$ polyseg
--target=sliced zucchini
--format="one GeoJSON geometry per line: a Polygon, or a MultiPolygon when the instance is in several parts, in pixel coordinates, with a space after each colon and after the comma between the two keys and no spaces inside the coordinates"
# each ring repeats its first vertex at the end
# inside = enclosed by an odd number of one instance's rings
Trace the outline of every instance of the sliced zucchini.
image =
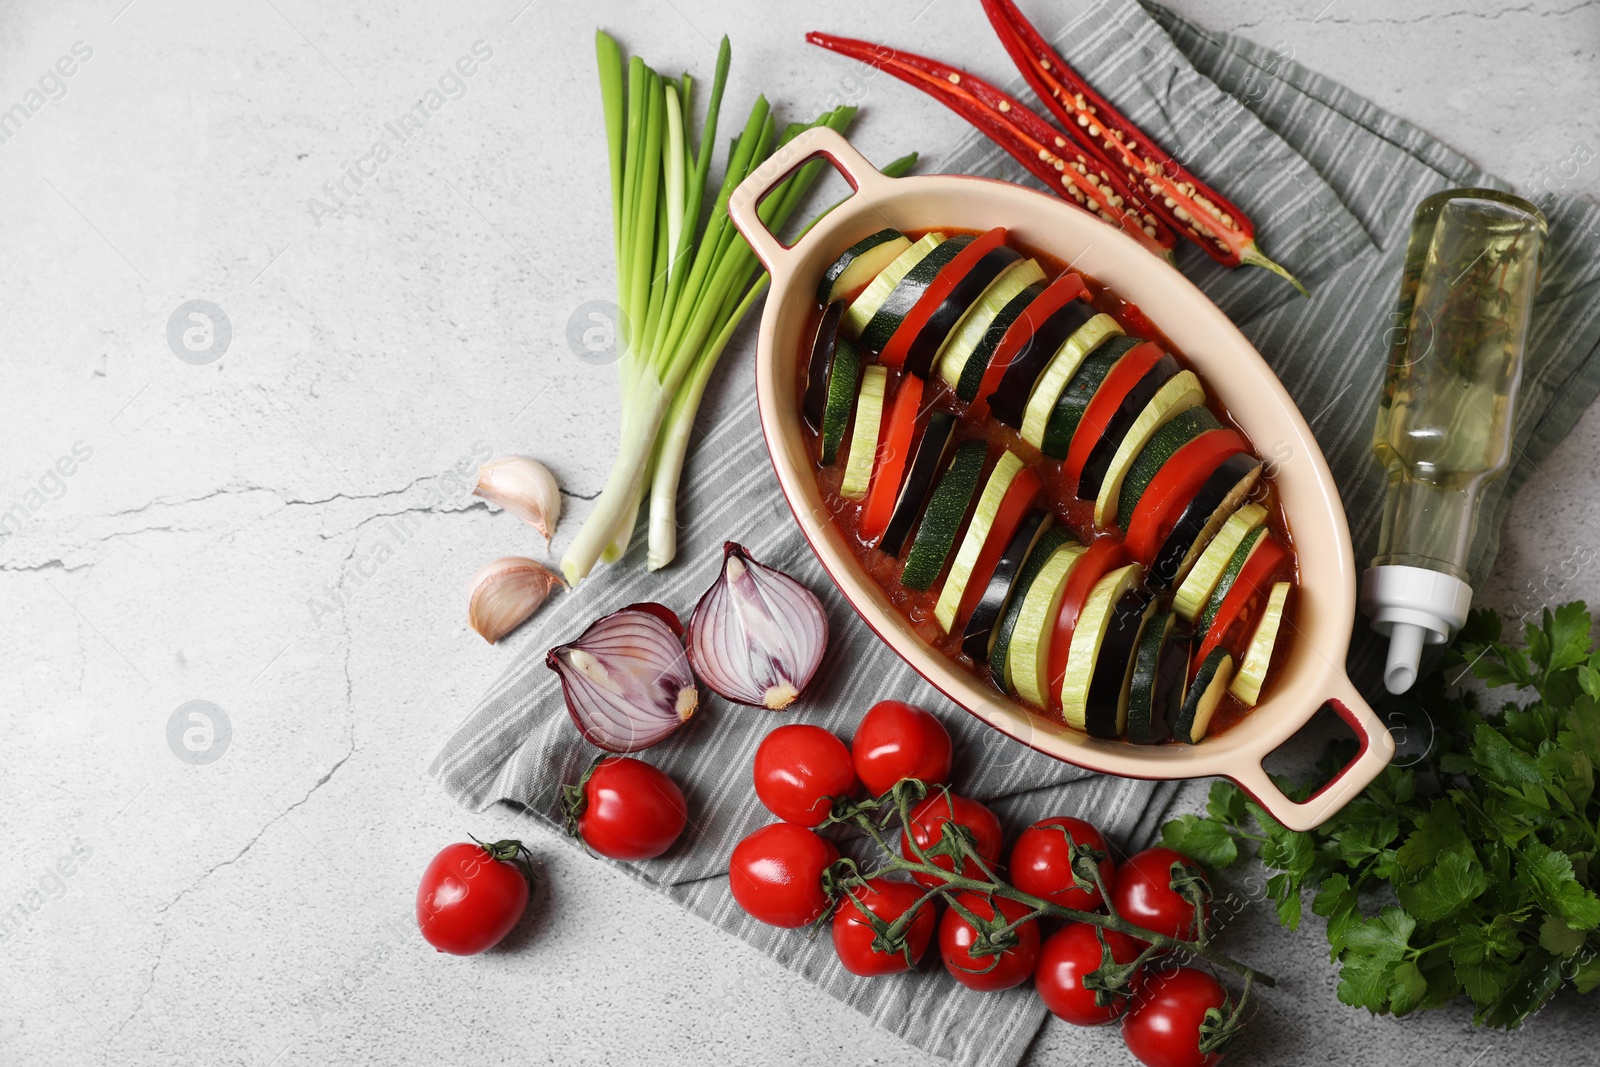
{"type": "Polygon", "coordinates": [[[1167,611],[1156,614],[1146,626],[1136,648],[1129,688],[1126,734],[1130,741],[1143,744],[1160,742],[1168,736],[1169,721],[1176,718],[1182,702],[1189,652],[1175,612],[1167,611]]]}
{"type": "Polygon", "coordinates": [[[852,302],[844,313],[841,325],[845,333],[852,338],[858,337],[899,283],[910,270],[945,240],[945,235],[938,232],[930,232],[912,244],[877,274],[862,293],[852,302]]]}
{"type": "Polygon", "coordinates": [[[1237,453],[1221,463],[1206,480],[1186,506],[1156,555],[1149,574],[1152,586],[1159,589],[1170,588],[1184,579],[1197,558],[1231,514],[1241,506],[1259,478],[1262,467],[1260,460],[1248,453],[1237,453]]]}
{"type": "Polygon", "coordinates": [[[1084,360],[1077,373],[1061,392],[1046,428],[1041,450],[1048,457],[1059,460],[1067,456],[1072,440],[1083,414],[1096,392],[1114,367],[1124,356],[1144,342],[1140,338],[1125,336],[1110,338],[1084,360]]]}
{"type": "Polygon", "coordinates": [[[1095,309],[1082,298],[1073,298],[1034,326],[1033,331],[1010,361],[993,393],[986,398],[994,417],[1004,424],[1020,430],[1035,386],[1053,358],[1076,331],[1096,315],[1095,309]]]}
{"type": "Polygon", "coordinates": [[[1086,550],[1084,546],[1068,541],[1054,550],[1028,589],[1011,638],[1011,646],[1005,667],[1006,689],[1039,708],[1048,708],[1050,644],[1066,587],[1073,569],[1086,550]]]}
{"type": "Polygon", "coordinates": [[[1168,460],[1191,441],[1203,433],[1220,428],[1220,422],[1202,405],[1181,412],[1155,432],[1130,466],[1119,495],[1117,515],[1125,526],[1148,486],[1168,460]]]}
{"type": "Polygon", "coordinates": [[[952,389],[957,389],[968,362],[975,354],[991,326],[1014,299],[1029,288],[1044,283],[1045,274],[1034,259],[1028,259],[1010,265],[994,280],[951,331],[937,357],[937,365],[941,376],[952,389]]]}
{"type": "Polygon", "coordinates": [[[1168,381],[1152,396],[1127,430],[1110,461],[1095,499],[1094,524],[1103,529],[1110,527],[1117,519],[1122,486],[1131,466],[1155,433],[1180,414],[1204,405],[1206,392],[1192,371],[1182,370],[1168,381]]]}
{"type": "Polygon", "coordinates": [[[1053,513],[1046,509],[1035,509],[1024,518],[999,558],[981,596],[964,626],[962,636],[962,651],[977,663],[987,663],[998,635],[998,624],[1007,610],[1024,563],[1030,558],[1037,544],[1053,526],[1053,513]]]}
{"type": "Polygon", "coordinates": [[[1076,494],[1082,500],[1097,500],[1120,444],[1154,396],[1171,380],[1179,375],[1180,369],[1175,358],[1169,353],[1163,353],[1125,394],[1090,451],[1079,476],[1076,494]]]}
{"type": "Polygon", "coordinates": [[[824,273],[819,283],[817,294],[818,301],[824,304],[839,300],[846,294],[868,284],[910,247],[912,242],[894,228],[885,228],[865,238],[848,248],[824,273]]]}
{"type": "Polygon", "coordinates": [[[1229,693],[1251,708],[1257,703],[1275,648],[1291,583],[1279,582],[1273,586],[1266,608],[1250,642],[1238,672],[1229,688],[1229,693]]]}
{"type": "Polygon", "coordinates": [[[998,624],[989,659],[990,674],[996,685],[1008,693],[1015,692],[1007,665],[1012,644],[1027,596],[1058,549],[1073,543],[1070,531],[1065,527],[1052,523],[1037,539],[1018,573],[1004,612],[998,624]]]}
{"type": "Polygon", "coordinates": [[[1042,446],[1048,423],[1062,392],[1077,372],[1086,356],[1111,337],[1124,335],[1120,326],[1110,314],[1100,313],[1093,316],[1073,333],[1057,352],[1036,384],[1027,402],[1020,431],[1024,440],[1038,448],[1042,446]]]}
{"type": "Polygon", "coordinates": [[[924,514],[901,574],[900,581],[904,587],[920,590],[928,589],[942,571],[979,484],[987,454],[987,443],[982,440],[968,440],[959,445],[938,484],[924,514]]]}
{"type": "Polygon", "coordinates": [[[888,371],[882,365],[874,364],[865,368],[860,387],[845,474],[840,487],[840,494],[847,499],[856,500],[864,498],[867,492],[878,451],[878,439],[881,426],[888,371]]]}
{"type": "Polygon", "coordinates": [[[945,240],[917,262],[899,282],[862,329],[861,340],[869,351],[876,353],[881,351],[941,272],[974,239],[971,235],[961,234],[945,240]]]}
{"type": "Polygon", "coordinates": [[[821,432],[820,465],[830,466],[835,462],[849,424],[851,409],[855,399],[861,363],[859,351],[846,337],[840,335],[835,340],[831,368],[828,375],[828,390],[821,432]]]}
{"type": "Polygon", "coordinates": [[[1266,508],[1258,504],[1250,503],[1241,507],[1230,516],[1216,536],[1211,540],[1179,587],[1174,597],[1173,608],[1185,621],[1192,621],[1208,602],[1232,556],[1247,534],[1264,524],[1267,514],[1266,508]]]}
{"type": "Polygon", "coordinates": [[[972,571],[987,539],[1006,493],[1017,476],[1027,465],[1014,453],[1007,450],[1002,455],[990,473],[935,605],[935,618],[946,633],[950,632],[972,571]]]}
{"type": "Polygon", "coordinates": [[[923,512],[954,435],[957,421],[952,413],[936,410],[931,413],[906,474],[889,521],[876,546],[893,557],[898,555],[923,512]]]}
{"type": "Polygon", "coordinates": [[[1061,689],[1061,703],[1066,723],[1080,730],[1085,729],[1089,691],[1100,652],[1117,606],[1128,593],[1138,588],[1144,577],[1143,569],[1137,562],[1110,571],[1097,582],[1086,599],[1074,629],[1061,689]]]}
{"type": "Polygon", "coordinates": [[[970,404],[976,398],[985,373],[1006,333],[1046,288],[1045,283],[1040,282],[1028,286],[1010,299],[987,326],[983,335],[962,366],[958,381],[952,385],[959,399],[970,404]]]}
{"type": "Polygon", "coordinates": [[[1215,648],[1208,654],[1188,687],[1178,712],[1170,726],[1174,739],[1189,744],[1198,743],[1205,737],[1214,712],[1227,693],[1233,674],[1233,661],[1231,655],[1221,648],[1215,648]]]}
{"type": "Polygon", "coordinates": [[[920,328],[908,346],[904,366],[910,373],[926,378],[937,365],[941,354],[952,333],[969,311],[976,306],[982,295],[1006,270],[1022,261],[1021,254],[1008,246],[1002,245],[985,253],[957,280],[920,328]]]}
{"type": "Polygon", "coordinates": [[[1136,649],[1143,631],[1156,611],[1156,603],[1152,595],[1138,588],[1125,594],[1115,605],[1095,666],[1086,701],[1085,728],[1091,736],[1112,739],[1122,736],[1126,729],[1130,689],[1136,649]]]}
{"type": "Polygon", "coordinates": [[[1207,634],[1215,622],[1221,605],[1233,587],[1245,565],[1261,545],[1269,539],[1265,525],[1257,525],[1247,532],[1230,556],[1214,589],[1196,623],[1196,631],[1201,634],[1207,634]]]}

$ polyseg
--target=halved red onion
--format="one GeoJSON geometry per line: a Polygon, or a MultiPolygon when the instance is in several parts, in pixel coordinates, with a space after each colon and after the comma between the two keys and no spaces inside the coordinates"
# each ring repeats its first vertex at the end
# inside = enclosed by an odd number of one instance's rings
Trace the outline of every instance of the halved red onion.
{"type": "Polygon", "coordinates": [[[685,723],[697,708],[698,692],[682,643],[683,625],[671,610],[655,602],[630,605],[593,622],[576,641],[549,649],[546,664],[559,675],[567,710],[586,740],[607,751],[622,753],[638,751],[658,743],[685,723]]]}
{"type": "Polygon", "coordinates": [[[752,559],[743,547],[731,541],[724,544],[725,560],[720,576],[699,600],[689,620],[687,651],[697,677],[716,693],[733,702],[777,710],[787,707],[801,694],[819,666],[829,637],[827,619],[819,599],[796,579],[752,559]]]}

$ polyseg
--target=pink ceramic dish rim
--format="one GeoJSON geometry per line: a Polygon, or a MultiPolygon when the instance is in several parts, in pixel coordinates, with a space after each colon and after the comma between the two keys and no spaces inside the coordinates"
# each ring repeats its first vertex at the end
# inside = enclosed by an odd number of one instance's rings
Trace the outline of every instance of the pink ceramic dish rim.
{"type": "Polygon", "coordinates": [[[1260,355],[1220,309],[1178,272],[1125,235],[1065,202],[1012,183],[965,176],[886,177],[874,169],[842,136],[820,127],[800,135],[741,184],[729,200],[729,216],[768,269],[772,279],[758,334],[757,395],[763,430],[776,475],[797,521],[831,578],[866,623],[919,673],[962,708],[1024,744],[1073,765],[1125,777],[1167,780],[1221,775],[1233,779],[1284,824],[1300,830],[1318,825],[1360,792],[1392,758],[1395,741],[1346,675],[1344,664],[1356,612],[1356,572],[1346,518],[1325,459],[1295,404],[1260,355]],[[1189,360],[1261,453],[1269,456],[1300,564],[1296,628],[1282,668],[1260,704],[1236,726],[1199,744],[1146,746],[1096,739],[1030,712],[924,642],[860,566],[821,498],[800,425],[797,361],[810,345],[802,335],[822,272],[841,249],[886,225],[909,231],[945,226],[973,231],[1005,225],[1020,243],[1041,249],[1106,284],[1141,309],[1189,360]],[[1301,728],[1325,702],[1331,705],[1359,737],[1359,755],[1312,798],[1297,804],[1273,785],[1261,761],[1301,728]],[[790,248],[769,233],[756,214],[762,197],[789,172],[816,157],[830,161],[852,185],[855,193],[790,248]]]}

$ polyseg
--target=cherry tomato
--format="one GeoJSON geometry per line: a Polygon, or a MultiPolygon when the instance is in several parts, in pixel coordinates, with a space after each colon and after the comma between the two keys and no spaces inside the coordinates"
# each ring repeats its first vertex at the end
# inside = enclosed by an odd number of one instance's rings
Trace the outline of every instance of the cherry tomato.
{"type": "Polygon", "coordinates": [[[1102,880],[1108,887],[1112,885],[1115,868],[1103,836],[1098,829],[1083,820],[1064,816],[1044,819],[1025,829],[1012,846],[1008,863],[1012,884],[1018,889],[1065,907],[1091,912],[1103,904],[1099,889],[1078,887],[1071,866],[1070,845],[1074,843],[1108,853],[1098,864],[1102,880]]]}
{"type": "Polygon", "coordinates": [[[945,784],[949,781],[953,752],[950,736],[938,718],[920,708],[896,700],[883,700],[874,705],[862,719],[851,742],[856,775],[872,795],[880,796],[904,778],[917,778],[932,786],[945,784]]]}
{"type": "Polygon", "coordinates": [[[735,845],[729,864],[729,883],[734,898],[749,915],[770,925],[793,928],[808,925],[826,912],[830,902],[821,882],[823,871],[839,857],[837,847],[811,830],[782,821],[759,829],[735,845]]]}
{"type": "Polygon", "coordinates": [[[1209,973],[1186,967],[1164,972],[1145,972],[1132,1007],[1122,1023],[1122,1035],[1129,1050],[1145,1067],[1212,1067],[1223,1059],[1222,1051],[1203,1054],[1199,1051],[1201,1023],[1208,1008],[1223,1008],[1227,998],[1226,991],[1209,973]]]}
{"type": "Polygon", "coordinates": [[[422,936],[439,951],[459,955],[475,955],[495,945],[516,925],[529,900],[532,874],[527,851],[520,841],[506,840],[487,845],[475,842],[450,844],[436,855],[425,870],[416,897],[416,916],[422,936]]]}
{"type": "Polygon", "coordinates": [[[754,759],[754,782],[757,795],[772,813],[785,821],[813,828],[830,815],[830,798],[849,796],[857,786],[850,751],[835,735],[817,726],[804,724],[788,724],[772,730],[760,744],[754,759]]]}
{"type": "MultiPolygon", "coordinates": [[[[973,956],[970,951],[978,933],[953,905],[944,914],[940,927],[940,950],[947,970],[961,984],[978,991],[998,991],[1018,986],[1033,973],[1039,956],[1040,938],[1037,921],[1031,920],[1017,929],[1018,944],[997,955],[973,956]]],[[[1015,922],[1031,911],[1027,906],[1006,898],[989,898],[980,894],[964,893],[955,897],[955,903],[965,907],[980,919],[993,919],[997,900],[1000,914],[1006,921],[1015,922]]]]}
{"type": "Polygon", "coordinates": [[[655,858],[666,852],[680,836],[687,822],[687,804],[679,787],[667,775],[652,765],[632,757],[608,756],[597,761],[576,786],[567,786],[564,799],[568,833],[581,839],[592,851],[617,860],[641,860],[655,858]]]}
{"type": "MultiPolygon", "coordinates": [[[[1135,854],[1117,867],[1112,892],[1112,904],[1122,918],[1152,931],[1183,939],[1191,939],[1197,934],[1195,907],[1171,888],[1171,867],[1176,861],[1198,868],[1194,861],[1171,849],[1156,847],[1135,854]]],[[[1202,907],[1204,919],[1209,920],[1210,909],[1208,903],[1202,907]]]]}
{"type": "MultiPolygon", "coordinates": [[[[912,840],[924,850],[936,844],[942,839],[944,823],[951,822],[965,826],[972,831],[978,853],[993,870],[1001,853],[1003,833],[998,817],[985,805],[960,795],[939,790],[930,794],[910,811],[911,823],[902,833],[902,854],[907,859],[916,861],[912,840]]],[[[911,875],[917,883],[931,889],[944,883],[936,876],[915,872],[911,875]]],[[[955,871],[954,860],[949,856],[939,855],[931,858],[934,865],[946,871],[955,871]]],[[[983,878],[983,873],[970,857],[965,862],[961,873],[968,877],[983,878]]]]}
{"type": "MultiPolygon", "coordinates": [[[[1082,979],[1101,966],[1103,959],[1102,947],[1095,926],[1089,923],[1069,923],[1044,942],[1034,977],[1038,993],[1049,1010],[1061,1019],[1079,1026],[1095,1026],[1113,1021],[1127,1009],[1129,997],[1117,996],[1104,1008],[1096,1003],[1097,992],[1083,988],[1082,979]]],[[[1139,943],[1117,931],[1104,930],[1106,942],[1116,963],[1131,963],[1141,951],[1139,943]]]]}
{"type": "Polygon", "coordinates": [[[853,974],[864,976],[896,974],[910,970],[925,954],[934,934],[937,920],[935,905],[930,901],[917,906],[924,893],[910,883],[875,877],[865,885],[852,888],[842,901],[832,920],[833,942],[842,965],[853,974]],[[911,959],[904,952],[887,953],[873,947],[875,932],[865,915],[866,911],[886,923],[892,923],[914,907],[919,909],[904,933],[911,959]]]}

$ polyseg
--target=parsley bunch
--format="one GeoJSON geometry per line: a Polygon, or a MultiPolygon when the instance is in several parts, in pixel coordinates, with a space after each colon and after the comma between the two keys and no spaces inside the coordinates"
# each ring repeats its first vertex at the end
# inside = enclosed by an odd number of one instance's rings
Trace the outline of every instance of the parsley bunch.
{"type": "MultiPolygon", "coordinates": [[[[1586,994],[1600,985],[1600,803],[1594,780],[1600,761],[1600,652],[1594,651],[1587,605],[1575,601],[1527,625],[1521,647],[1502,642],[1500,619],[1490,611],[1475,611],[1445,662],[1408,693],[1409,717],[1432,721],[1434,743],[1415,764],[1389,767],[1364,793],[1322,826],[1308,833],[1286,830],[1229,782],[1213,785],[1205,817],[1185,815],[1164,825],[1163,843],[1214,867],[1227,867],[1252,845],[1261,864],[1276,871],[1265,886],[1281,921],[1292,930],[1301,921],[1302,891],[1313,891],[1312,912],[1325,917],[1331,954],[1341,965],[1338,995],[1345,1003],[1399,1016],[1468,995],[1479,1025],[1516,1029],[1567,983],[1586,994]],[[1469,671],[1490,688],[1513,686],[1532,700],[1481,714],[1475,694],[1456,685],[1469,671]]],[[[1353,741],[1333,744],[1320,765],[1325,779],[1353,755],[1353,741]]],[[[1301,800],[1312,786],[1280,782],[1301,800]]]]}

